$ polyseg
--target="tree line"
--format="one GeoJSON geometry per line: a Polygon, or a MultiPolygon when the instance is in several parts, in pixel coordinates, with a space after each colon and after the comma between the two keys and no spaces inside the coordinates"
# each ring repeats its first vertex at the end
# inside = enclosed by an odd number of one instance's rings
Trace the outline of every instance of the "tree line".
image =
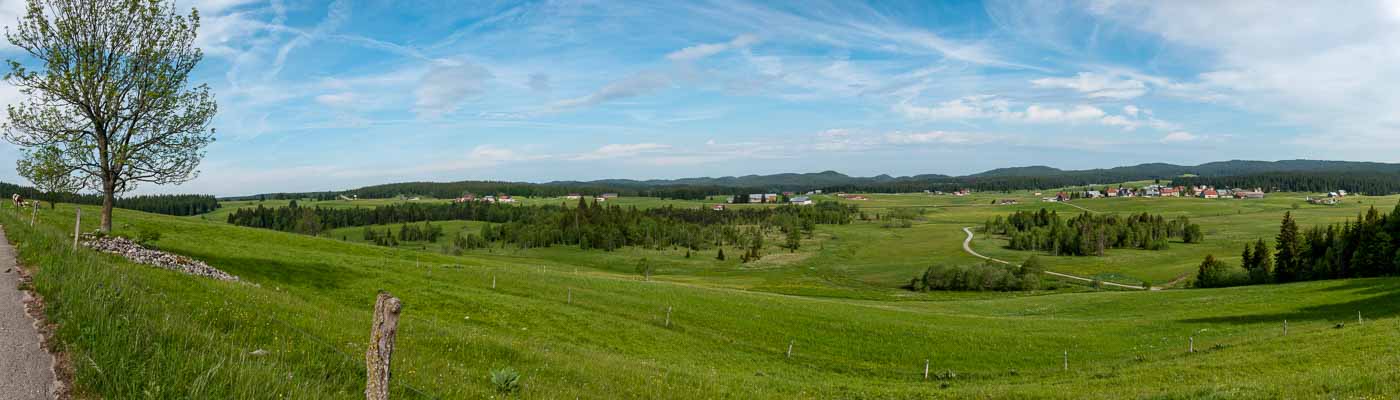
{"type": "MultiPolygon", "coordinates": [[[[213,195],[181,194],[173,195],[148,195],[119,197],[114,200],[114,207],[118,208],[176,216],[191,216],[211,212],[221,207],[219,201],[213,195]]],[[[89,205],[100,205],[104,202],[102,196],[70,193],[46,193],[33,188],[0,182],[0,193],[8,194],[19,194],[26,199],[44,201],[53,207],[55,203],[63,203],[89,205]]]]}
{"type": "Polygon", "coordinates": [[[1314,226],[1304,230],[1300,229],[1290,212],[1286,212],[1272,247],[1262,239],[1246,245],[1242,253],[1241,265],[1236,267],[1208,255],[1198,268],[1195,287],[1220,287],[1252,284],[1281,283],[1314,280],[1356,278],[1400,275],[1400,204],[1390,214],[1383,214],[1373,207],[1358,215],[1355,220],[1335,224],[1314,226]]]}
{"type": "Polygon", "coordinates": [[[1271,191],[1304,192],[1319,192],[1324,193],[1338,190],[1375,195],[1382,195],[1400,193],[1400,174],[1363,172],[1275,172],[1238,176],[1194,177],[1185,177],[1174,179],[1174,183],[1188,186],[1201,185],[1216,187],[1264,188],[1271,191]]]}
{"type": "Polygon", "coordinates": [[[1198,243],[1204,240],[1204,235],[1199,225],[1192,223],[1184,216],[1169,220],[1160,215],[1134,214],[1125,217],[1112,214],[1094,214],[1086,212],[1069,218],[1062,218],[1058,213],[1041,208],[1038,212],[1019,211],[1004,218],[1000,216],[987,220],[984,226],[985,232],[1007,236],[1009,240],[1009,248],[1016,250],[1044,251],[1054,255],[1102,256],[1106,249],[1131,248],[1150,250],[1162,250],[1167,248],[1169,239],[1179,239],[1185,243],[1198,243]]]}
{"type": "Polygon", "coordinates": [[[647,209],[609,205],[581,199],[572,208],[564,205],[520,206],[476,202],[443,204],[406,203],[373,207],[343,208],[301,207],[295,201],[284,207],[271,208],[260,206],[237,210],[227,217],[230,224],[315,235],[327,230],[345,227],[404,224],[397,236],[367,230],[366,238],[382,245],[406,240],[404,232],[412,232],[412,224],[427,221],[463,220],[489,222],[477,232],[462,233],[450,243],[458,251],[498,244],[529,248],[563,245],[610,251],[626,246],[634,246],[655,249],[683,247],[693,251],[729,246],[744,249],[743,260],[759,259],[766,236],[773,234],[782,236],[781,246],[795,252],[800,247],[802,236],[811,234],[817,224],[849,224],[858,213],[857,207],[824,201],[813,206],[788,205],[764,208],[748,208],[716,211],[705,208],[662,207],[647,209]]]}

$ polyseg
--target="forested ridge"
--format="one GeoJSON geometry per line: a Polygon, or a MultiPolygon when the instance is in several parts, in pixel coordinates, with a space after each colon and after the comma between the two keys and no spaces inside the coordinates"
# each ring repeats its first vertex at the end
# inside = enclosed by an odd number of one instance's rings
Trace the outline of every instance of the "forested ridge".
{"type": "Polygon", "coordinates": [[[1064,170],[1043,166],[1002,168],[965,176],[929,174],[898,177],[883,175],[871,177],[852,177],[833,171],[711,178],[689,178],[669,180],[636,180],[558,181],[545,183],[484,181],[392,183],[342,191],[270,194],[235,197],[229,199],[333,199],[341,195],[365,198],[390,198],[398,196],[426,196],[438,198],[455,198],[465,193],[490,194],[536,197],[556,197],[574,193],[593,195],[616,192],[620,195],[677,199],[702,199],[708,196],[760,193],[823,191],[834,192],[899,193],[969,189],[979,191],[1003,191],[1045,189],[1148,180],[1169,180],[1181,185],[1204,185],[1220,187],[1263,188],[1273,191],[1317,192],[1339,190],[1377,195],[1400,193],[1400,164],[1364,162],[1307,160],[1251,161],[1234,160],[1190,166],[1156,163],[1102,169],[1064,170]]]}

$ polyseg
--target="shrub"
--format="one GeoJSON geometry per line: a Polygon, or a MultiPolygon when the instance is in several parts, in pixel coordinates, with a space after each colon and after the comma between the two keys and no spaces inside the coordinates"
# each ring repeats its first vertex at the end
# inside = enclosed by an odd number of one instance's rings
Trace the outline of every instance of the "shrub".
{"type": "Polygon", "coordinates": [[[505,367],[503,368],[490,371],[491,378],[491,382],[496,391],[503,395],[508,396],[519,391],[520,381],[520,373],[511,367],[505,367]]]}

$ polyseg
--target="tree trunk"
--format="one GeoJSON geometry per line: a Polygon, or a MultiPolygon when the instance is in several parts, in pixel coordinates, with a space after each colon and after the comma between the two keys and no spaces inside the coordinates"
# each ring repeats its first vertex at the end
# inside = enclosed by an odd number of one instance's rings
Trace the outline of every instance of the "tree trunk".
{"type": "Polygon", "coordinates": [[[115,189],[115,185],[108,183],[104,183],[103,200],[101,216],[101,223],[100,228],[101,232],[109,234],[112,232],[112,215],[114,203],[115,189]]]}

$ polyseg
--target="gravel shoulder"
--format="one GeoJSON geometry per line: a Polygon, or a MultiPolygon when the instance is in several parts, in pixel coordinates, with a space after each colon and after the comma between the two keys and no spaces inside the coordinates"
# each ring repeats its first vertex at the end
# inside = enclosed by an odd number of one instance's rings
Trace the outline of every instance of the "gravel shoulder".
{"type": "Polygon", "coordinates": [[[41,345],[42,340],[39,331],[26,311],[27,294],[19,289],[20,277],[13,248],[5,238],[4,231],[0,228],[0,356],[0,390],[0,399],[9,400],[50,399],[55,397],[53,391],[57,387],[53,370],[55,359],[41,345]]]}

